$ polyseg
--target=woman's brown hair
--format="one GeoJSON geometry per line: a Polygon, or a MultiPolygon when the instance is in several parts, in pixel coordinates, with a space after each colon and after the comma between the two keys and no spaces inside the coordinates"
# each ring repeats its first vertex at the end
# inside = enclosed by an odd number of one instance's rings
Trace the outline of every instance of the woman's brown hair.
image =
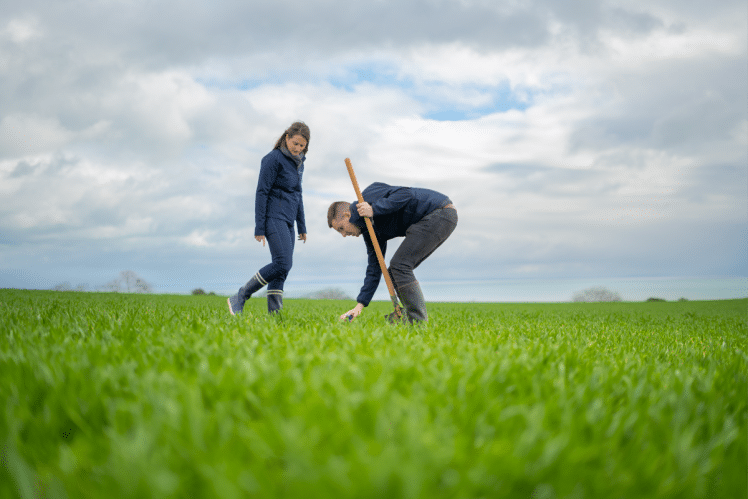
{"type": "Polygon", "coordinates": [[[273,149],[280,149],[282,145],[285,145],[285,139],[288,137],[293,137],[297,135],[301,136],[305,139],[307,143],[305,147],[302,152],[305,154],[307,153],[310,140],[310,130],[308,126],[303,122],[295,122],[285,131],[277,141],[273,149]]]}

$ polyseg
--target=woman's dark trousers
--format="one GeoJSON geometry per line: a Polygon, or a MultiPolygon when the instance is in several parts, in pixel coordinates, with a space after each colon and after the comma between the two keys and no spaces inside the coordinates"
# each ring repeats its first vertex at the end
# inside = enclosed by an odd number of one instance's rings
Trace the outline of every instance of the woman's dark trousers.
{"type": "Polygon", "coordinates": [[[283,303],[283,292],[284,284],[293,262],[293,253],[295,241],[294,236],[294,225],[278,219],[267,218],[265,229],[265,235],[271,254],[272,262],[258,271],[252,279],[239,290],[238,299],[241,307],[250,296],[267,284],[268,288],[267,295],[268,312],[273,313],[282,309],[283,303]]]}

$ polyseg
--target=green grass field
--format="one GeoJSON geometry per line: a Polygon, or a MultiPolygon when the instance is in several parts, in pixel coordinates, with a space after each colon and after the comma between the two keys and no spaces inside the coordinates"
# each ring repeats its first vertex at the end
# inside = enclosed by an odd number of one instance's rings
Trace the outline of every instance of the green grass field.
{"type": "Polygon", "coordinates": [[[748,494],[748,301],[579,304],[428,304],[431,320],[426,327],[386,326],[381,318],[392,305],[375,301],[354,324],[335,321],[352,302],[286,300],[283,318],[267,318],[263,299],[251,299],[246,316],[228,316],[224,298],[212,296],[161,296],[0,290],[0,497],[119,497],[594,498],[745,498],[748,494]]]}

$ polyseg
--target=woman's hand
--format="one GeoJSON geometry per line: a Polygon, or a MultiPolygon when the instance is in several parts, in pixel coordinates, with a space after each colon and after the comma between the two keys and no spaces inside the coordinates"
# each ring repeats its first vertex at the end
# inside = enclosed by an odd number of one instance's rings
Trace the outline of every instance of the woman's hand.
{"type": "Polygon", "coordinates": [[[363,217],[373,218],[373,209],[369,203],[365,202],[362,203],[358,203],[357,206],[357,210],[359,215],[363,217]]]}
{"type": "Polygon", "coordinates": [[[265,244],[265,236],[261,235],[259,236],[255,236],[255,238],[258,242],[262,242],[264,248],[265,244]]]}
{"type": "Polygon", "coordinates": [[[356,318],[360,315],[364,307],[360,302],[352,309],[340,316],[340,320],[347,320],[351,321],[356,318]]]}
{"type": "Polygon", "coordinates": [[[305,233],[303,234],[299,234],[298,239],[299,240],[304,242],[305,243],[307,239],[307,234],[305,233]]]}

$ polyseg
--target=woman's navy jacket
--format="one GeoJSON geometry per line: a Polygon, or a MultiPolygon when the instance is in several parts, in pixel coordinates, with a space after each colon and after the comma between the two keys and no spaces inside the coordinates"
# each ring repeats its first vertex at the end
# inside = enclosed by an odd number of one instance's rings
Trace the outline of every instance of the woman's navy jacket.
{"type": "MultiPolygon", "coordinates": [[[[370,185],[362,193],[364,200],[372,206],[374,216],[372,220],[375,234],[383,255],[386,253],[387,241],[396,237],[404,237],[408,228],[433,211],[443,207],[451,202],[447,196],[436,191],[422,188],[393,186],[378,182],[370,185]]],[[[353,202],[350,207],[351,216],[349,221],[360,228],[367,248],[368,262],[364,284],[357,298],[357,302],[368,306],[379,284],[381,276],[381,269],[370,237],[366,228],[364,218],[358,215],[357,206],[358,202],[353,202]]]]}
{"type": "Polygon", "coordinates": [[[296,221],[298,234],[306,234],[301,182],[304,169],[303,161],[298,168],[293,160],[287,157],[278,149],[274,149],[262,159],[255,201],[255,236],[265,236],[265,223],[267,218],[279,219],[291,224],[296,221]]]}

